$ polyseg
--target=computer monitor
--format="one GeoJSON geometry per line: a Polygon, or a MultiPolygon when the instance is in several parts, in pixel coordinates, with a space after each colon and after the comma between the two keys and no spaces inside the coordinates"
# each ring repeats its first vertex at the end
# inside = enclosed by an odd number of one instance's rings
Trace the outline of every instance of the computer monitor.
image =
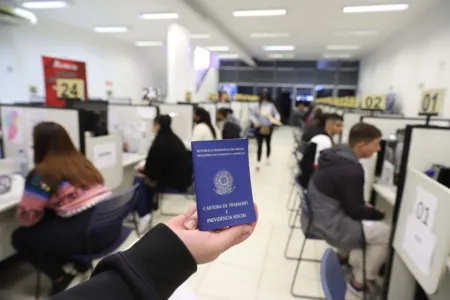
{"type": "Polygon", "coordinates": [[[94,136],[102,136],[108,134],[108,101],[90,99],[86,100],[76,99],[66,99],[66,108],[76,109],[79,113],[79,121],[80,151],[85,154],[85,149],[84,136],[85,132],[90,132],[94,136]]]}

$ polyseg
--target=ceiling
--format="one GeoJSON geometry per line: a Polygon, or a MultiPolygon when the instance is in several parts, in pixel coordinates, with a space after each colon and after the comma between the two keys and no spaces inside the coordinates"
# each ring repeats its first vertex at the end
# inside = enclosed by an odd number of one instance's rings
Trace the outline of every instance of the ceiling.
{"type": "MultiPolygon", "coordinates": [[[[168,27],[175,21],[184,25],[191,33],[211,34],[211,39],[195,39],[192,43],[202,46],[230,46],[230,53],[236,53],[249,63],[253,58],[268,59],[268,53],[262,49],[265,45],[294,45],[296,49],[292,52],[273,52],[293,54],[295,59],[321,59],[325,53],[351,54],[351,59],[358,59],[388,39],[392,35],[412,22],[419,21],[422,14],[443,0],[272,0],[72,0],[72,4],[69,8],[49,10],[36,10],[37,18],[49,18],[90,31],[96,26],[128,25],[131,30],[126,33],[108,34],[112,37],[131,43],[138,41],[165,41],[168,27]],[[361,5],[388,4],[404,3],[411,4],[408,10],[401,12],[358,14],[344,14],[342,10],[344,6],[361,5]],[[232,12],[236,10],[252,10],[255,9],[287,9],[286,16],[240,18],[233,17],[232,12]],[[138,20],[138,13],[175,12],[181,16],[178,20],[138,20]],[[249,38],[251,33],[288,33],[290,37],[255,39],[249,38]],[[378,35],[364,36],[336,36],[339,31],[377,31],[378,35]],[[358,45],[361,49],[354,51],[327,51],[327,45],[358,45]]],[[[149,51],[161,51],[149,47],[149,51]]]]}

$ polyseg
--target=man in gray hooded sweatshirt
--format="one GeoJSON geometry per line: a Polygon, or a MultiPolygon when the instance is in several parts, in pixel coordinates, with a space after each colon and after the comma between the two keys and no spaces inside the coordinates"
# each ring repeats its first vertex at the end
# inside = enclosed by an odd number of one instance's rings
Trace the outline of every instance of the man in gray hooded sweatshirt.
{"type": "Polygon", "coordinates": [[[357,123],[350,131],[348,145],[340,145],[323,151],[320,156],[317,167],[309,183],[307,196],[311,205],[310,212],[302,211],[302,230],[307,231],[309,225],[309,233],[325,240],[328,244],[345,252],[351,252],[350,263],[352,265],[354,278],[348,285],[350,291],[357,295],[362,297],[365,286],[362,263],[363,259],[362,248],[366,241],[366,274],[367,280],[372,281],[376,279],[380,269],[386,260],[390,234],[390,227],[381,221],[384,217],[384,213],[371,206],[364,201],[364,170],[359,162],[360,158],[368,158],[380,150],[380,140],[382,135],[379,129],[369,124],[363,123],[357,123]],[[313,218],[312,224],[309,222],[311,214],[313,218]]]}

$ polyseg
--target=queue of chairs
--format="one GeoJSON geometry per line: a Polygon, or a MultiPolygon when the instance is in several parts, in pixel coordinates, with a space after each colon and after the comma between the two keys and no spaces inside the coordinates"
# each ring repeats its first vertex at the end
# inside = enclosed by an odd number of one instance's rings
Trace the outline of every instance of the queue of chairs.
{"type": "MultiPolygon", "coordinates": [[[[292,279],[290,291],[293,297],[304,299],[325,300],[345,300],[347,288],[344,272],[338,258],[337,254],[333,249],[329,248],[325,251],[321,259],[309,258],[305,258],[304,254],[307,241],[320,241],[321,239],[309,233],[314,219],[313,213],[307,191],[300,183],[298,179],[302,171],[300,165],[303,155],[304,150],[307,146],[307,143],[303,142],[301,138],[301,133],[298,129],[294,129],[293,134],[295,143],[292,154],[292,158],[289,163],[292,177],[292,184],[287,203],[287,209],[289,212],[288,224],[290,231],[285,247],[284,255],[287,260],[294,260],[297,262],[294,274],[292,279]],[[313,263],[320,263],[320,278],[325,298],[297,293],[296,292],[297,279],[302,262],[313,263]],[[298,256],[293,256],[289,255],[289,251],[295,230],[303,230],[304,238],[298,256]],[[302,225],[300,219],[302,214],[308,214],[308,223],[302,225]]],[[[364,253],[363,266],[365,272],[365,255],[364,253]]]]}

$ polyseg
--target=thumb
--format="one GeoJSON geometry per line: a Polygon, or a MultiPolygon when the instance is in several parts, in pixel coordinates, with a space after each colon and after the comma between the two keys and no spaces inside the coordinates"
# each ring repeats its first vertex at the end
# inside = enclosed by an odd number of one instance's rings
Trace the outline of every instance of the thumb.
{"type": "Polygon", "coordinates": [[[253,230],[252,226],[246,225],[240,225],[223,230],[214,234],[213,237],[213,241],[214,245],[218,247],[222,252],[227,250],[232,247],[242,242],[248,238],[251,234],[253,230]]]}

